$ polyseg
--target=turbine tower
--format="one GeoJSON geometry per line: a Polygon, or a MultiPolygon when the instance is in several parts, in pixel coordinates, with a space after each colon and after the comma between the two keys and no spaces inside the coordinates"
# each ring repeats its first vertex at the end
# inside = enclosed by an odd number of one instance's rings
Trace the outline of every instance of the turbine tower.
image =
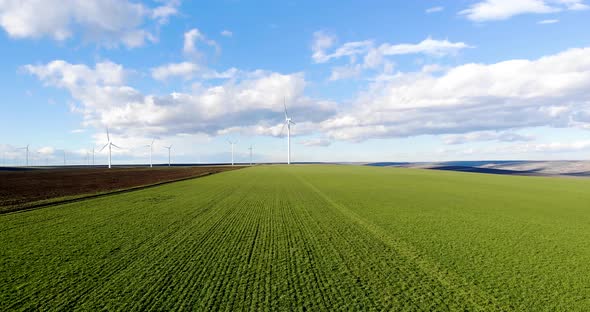
{"type": "Polygon", "coordinates": [[[171,145],[167,147],[165,145],[164,148],[168,149],[168,165],[170,168],[171,164],[171,156],[170,158],[171,153],[171,149],[172,145],[171,145]]]}
{"type": "Polygon", "coordinates": [[[24,165],[28,167],[29,153],[29,147],[30,143],[29,145],[28,143],[26,147],[18,148],[21,149],[25,149],[26,151],[26,160],[25,164],[27,165],[24,165]]]}
{"type": "Polygon", "coordinates": [[[113,146],[116,148],[120,149],[121,148],[114,144],[110,138],[109,132],[107,127],[106,131],[108,142],[108,143],[103,146],[99,152],[101,151],[108,146],[108,168],[110,169],[112,165],[112,160],[111,156],[112,154],[111,150],[113,146]]]}
{"type": "Polygon", "coordinates": [[[250,153],[250,166],[252,166],[252,155],[253,147],[251,144],[250,147],[248,149],[250,153]]]}
{"type": "Polygon", "coordinates": [[[287,129],[287,164],[290,164],[291,160],[291,155],[290,151],[291,147],[290,135],[291,125],[295,125],[296,123],[292,121],[291,117],[289,117],[286,105],[286,100],[284,100],[284,106],[285,122],[283,125],[283,130],[286,125],[287,129]]]}
{"type": "Polygon", "coordinates": [[[231,143],[231,163],[233,167],[234,165],[234,147],[237,142],[238,141],[235,141],[233,142],[228,139],[229,140],[227,140],[230,145],[231,143]]]}
{"type": "Polygon", "coordinates": [[[145,147],[149,147],[150,149],[150,168],[153,167],[152,158],[153,148],[155,140],[155,138],[154,138],[151,143],[151,144],[145,146],[145,147]]]}

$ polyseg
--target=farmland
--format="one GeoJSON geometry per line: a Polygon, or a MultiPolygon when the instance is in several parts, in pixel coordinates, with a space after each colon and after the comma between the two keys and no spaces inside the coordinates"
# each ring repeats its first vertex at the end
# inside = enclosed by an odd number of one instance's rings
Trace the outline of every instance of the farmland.
{"type": "Polygon", "coordinates": [[[490,175],[408,169],[316,165],[312,166],[262,166],[221,173],[207,177],[41,209],[0,215],[0,310],[174,310],[183,309],[206,310],[419,310],[588,311],[590,307],[590,180],[490,175]]]}
{"type": "Polygon", "coordinates": [[[154,168],[140,167],[123,167],[110,169],[100,168],[83,168],[20,170],[11,171],[5,170],[0,170],[0,213],[15,211],[32,207],[42,204],[101,193],[106,193],[149,185],[195,177],[241,168],[242,167],[216,166],[200,166],[198,167],[158,167],[154,168]]]}

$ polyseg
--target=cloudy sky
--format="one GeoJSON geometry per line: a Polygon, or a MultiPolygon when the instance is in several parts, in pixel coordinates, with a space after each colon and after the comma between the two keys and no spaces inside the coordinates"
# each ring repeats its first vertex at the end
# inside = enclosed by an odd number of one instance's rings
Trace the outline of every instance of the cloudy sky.
{"type": "MultiPolygon", "coordinates": [[[[23,164],[25,145],[30,144],[32,163],[63,163],[64,150],[69,164],[87,162],[87,153],[106,144],[105,128],[109,127],[114,143],[123,149],[114,151],[114,163],[147,162],[149,142],[156,137],[154,153],[157,163],[167,160],[166,146],[171,144],[174,162],[226,162],[230,160],[228,139],[237,141],[237,159],[247,161],[249,145],[253,145],[255,161],[285,161],[286,139],[282,130],[284,100],[294,121],[292,152],[294,161],[424,161],[502,159],[588,159],[590,155],[590,31],[590,3],[583,0],[527,0],[315,1],[204,1],[156,0],[142,2],[131,0],[0,0],[0,80],[2,87],[0,137],[2,164],[23,164]]],[[[97,164],[107,162],[104,151],[95,155],[97,164]]]]}

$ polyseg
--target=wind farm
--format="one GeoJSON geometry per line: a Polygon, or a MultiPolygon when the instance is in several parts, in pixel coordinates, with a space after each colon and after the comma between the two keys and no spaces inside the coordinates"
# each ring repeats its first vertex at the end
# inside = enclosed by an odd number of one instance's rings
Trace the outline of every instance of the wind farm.
{"type": "Polygon", "coordinates": [[[255,3],[242,1],[124,0],[0,0],[1,92],[0,153],[0,311],[564,311],[590,311],[590,43],[583,29],[590,29],[590,0],[274,1],[255,3]]]}

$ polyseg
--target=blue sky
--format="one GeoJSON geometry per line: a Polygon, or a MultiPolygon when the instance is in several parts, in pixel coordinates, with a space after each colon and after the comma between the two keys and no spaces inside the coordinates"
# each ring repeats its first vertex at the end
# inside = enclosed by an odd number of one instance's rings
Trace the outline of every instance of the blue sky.
{"type": "MultiPolygon", "coordinates": [[[[63,163],[63,150],[70,164],[87,162],[87,153],[106,144],[105,128],[109,127],[115,142],[123,148],[113,153],[114,163],[147,162],[148,149],[144,146],[156,137],[155,160],[162,163],[168,158],[164,146],[172,144],[174,162],[226,162],[230,160],[228,139],[237,140],[237,160],[247,161],[249,145],[254,145],[254,158],[258,161],[285,161],[286,139],[281,131],[284,99],[294,120],[292,158],[296,161],[424,161],[498,159],[586,159],[590,152],[590,55],[590,5],[583,0],[339,1],[158,1],[100,0],[38,1],[0,1],[0,80],[2,84],[0,148],[3,164],[23,164],[23,146],[30,144],[32,163],[63,163]]],[[[106,163],[106,153],[96,153],[96,163],[106,163]]]]}

